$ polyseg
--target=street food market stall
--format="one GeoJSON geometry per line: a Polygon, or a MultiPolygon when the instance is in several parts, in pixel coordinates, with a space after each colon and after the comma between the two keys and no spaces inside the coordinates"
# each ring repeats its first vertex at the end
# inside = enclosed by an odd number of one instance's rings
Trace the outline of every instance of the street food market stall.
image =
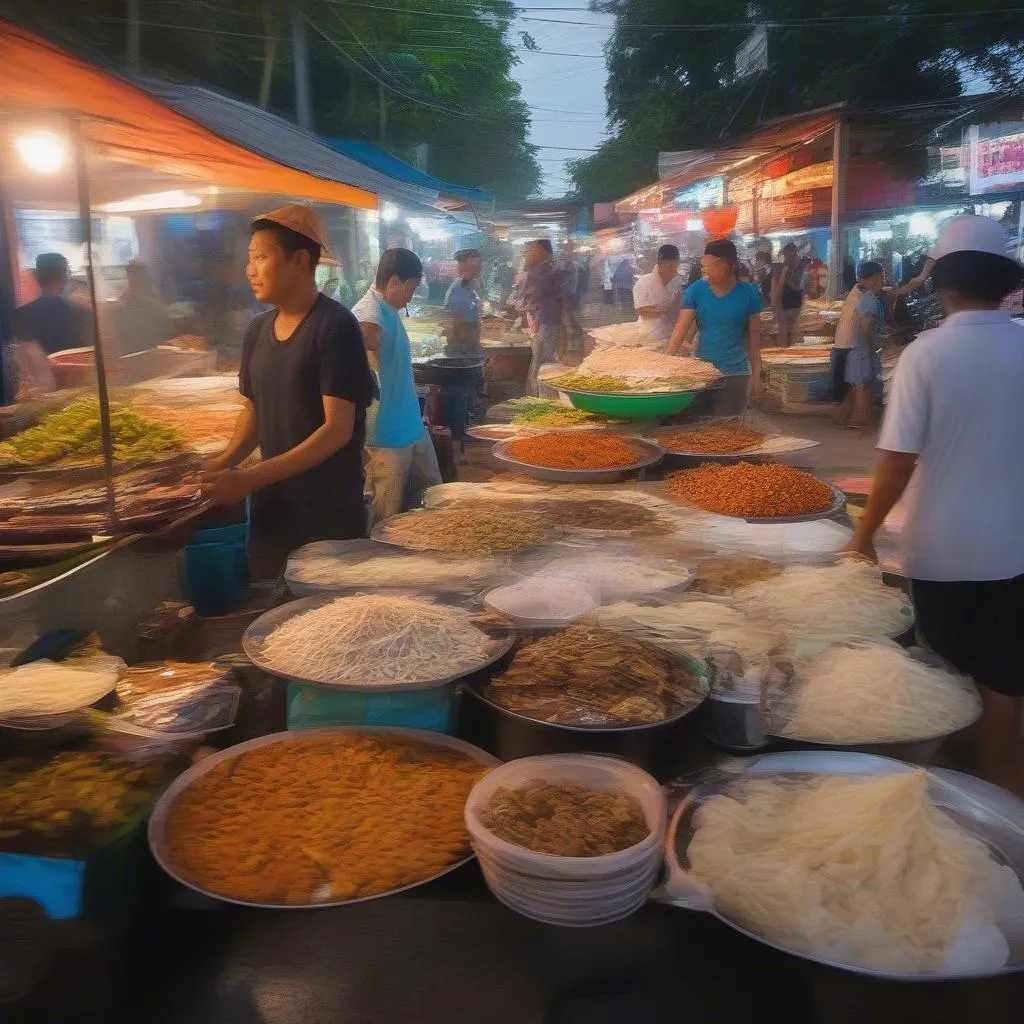
{"type": "MultiPolygon", "coordinates": [[[[1003,793],[931,765],[942,741],[967,729],[978,710],[973,685],[903,647],[910,621],[906,597],[868,566],[835,561],[849,534],[836,488],[782,459],[795,453],[752,422],[628,424],[628,433],[585,432],[555,421],[500,443],[518,472],[502,481],[433,488],[421,509],[385,521],[372,539],[300,549],[289,558],[285,604],[261,595],[234,615],[203,615],[177,598],[179,535],[167,529],[199,509],[195,493],[174,494],[220,429],[213,413],[232,401],[230,373],[208,373],[207,351],[177,343],[156,357],[185,363],[133,375],[103,329],[98,248],[106,229],[96,203],[149,202],[128,220],[183,215],[166,193],[198,198],[187,217],[245,217],[293,195],[367,208],[374,198],[294,179],[270,196],[237,179],[213,184],[124,160],[66,111],[45,123],[51,142],[80,170],[46,193],[31,176],[0,182],[7,205],[78,212],[95,343],[77,381],[34,390],[10,412],[8,504],[36,547],[113,542],[105,558],[26,598],[3,621],[6,663],[0,673],[0,932],[8,970],[0,996],[13,1019],[72,1019],[86,1011],[108,1019],[282,1021],[350,1008],[367,1020],[538,1020],[563,991],[613,966],[642,987],[663,976],[673,997],[698,991],[727,1018],[741,1004],[735,970],[769,978],[749,1012],[803,1005],[822,984],[834,994],[824,1019],[839,1019],[842,997],[876,1009],[878,981],[858,981],[856,972],[934,980],[964,973],[1001,999],[1022,959],[1018,933],[1020,805],[1003,793]],[[761,808],[778,811],[765,825],[764,854],[797,875],[786,890],[753,876],[754,893],[789,908],[816,882],[802,850],[810,839],[844,841],[855,854],[842,862],[860,902],[820,900],[817,930],[764,921],[715,869],[732,828],[748,828],[761,808]],[[931,875],[942,906],[877,880],[895,860],[931,875]],[[709,773],[723,752],[745,756],[741,774],[709,773]],[[835,930],[882,937],[834,950],[835,930]],[[669,785],[688,768],[704,769],[698,789],[669,785]],[[724,793],[745,815],[732,824],[719,814],[724,793]],[[788,835],[779,825],[791,806],[806,830],[788,835]],[[866,830],[883,828],[883,853],[862,840],[866,830]],[[673,471],[663,453],[697,459],[673,471]]],[[[561,381],[568,394],[658,395],[658,375],[605,372],[609,380],[561,381]]],[[[5,140],[39,130],[39,110],[5,120],[5,140]]],[[[688,395],[714,382],[693,366],[669,393],[688,395]]]]}

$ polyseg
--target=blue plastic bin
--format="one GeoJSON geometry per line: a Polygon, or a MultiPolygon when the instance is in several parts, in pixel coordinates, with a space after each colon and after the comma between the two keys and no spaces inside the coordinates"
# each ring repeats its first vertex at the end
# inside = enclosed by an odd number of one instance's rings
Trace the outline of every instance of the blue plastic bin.
{"type": "Polygon", "coordinates": [[[370,694],[346,692],[289,682],[287,688],[287,729],[294,730],[334,725],[388,725],[422,729],[450,734],[454,726],[454,686],[450,685],[421,691],[387,694],[370,694]]]}
{"type": "Polygon", "coordinates": [[[211,544],[192,544],[186,547],[182,554],[182,590],[200,616],[216,616],[232,611],[237,605],[248,580],[248,563],[245,545],[239,542],[211,544]]]}

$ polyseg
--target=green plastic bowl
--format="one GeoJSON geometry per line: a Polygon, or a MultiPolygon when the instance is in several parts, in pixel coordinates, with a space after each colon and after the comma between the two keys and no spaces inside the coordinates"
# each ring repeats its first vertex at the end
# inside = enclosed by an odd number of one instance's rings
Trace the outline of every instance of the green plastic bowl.
{"type": "Polygon", "coordinates": [[[641,419],[652,417],[673,415],[688,408],[695,399],[696,392],[688,392],[625,395],[621,394],[603,394],[592,392],[565,391],[574,407],[591,412],[604,414],[623,419],[641,419]]]}

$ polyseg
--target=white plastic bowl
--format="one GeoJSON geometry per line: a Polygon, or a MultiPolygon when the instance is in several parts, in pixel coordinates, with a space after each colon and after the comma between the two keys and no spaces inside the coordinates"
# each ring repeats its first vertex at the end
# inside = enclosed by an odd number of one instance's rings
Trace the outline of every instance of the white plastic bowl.
{"type": "Polygon", "coordinates": [[[659,784],[649,775],[632,764],[612,757],[585,754],[527,757],[495,768],[470,791],[465,814],[467,827],[487,884],[497,898],[520,914],[549,923],[570,926],[594,926],[628,917],[645,902],[661,866],[661,849],[666,826],[666,800],[659,784]],[[595,790],[622,793],[633,797],[640,802],[650,832],[643,841],[625,850],[594,857],[567,857],[533,851],[498,838],[483,825],[481,817],[499,787],[517,788],[537,780],[554,783],[569,782],[595,790]]]}

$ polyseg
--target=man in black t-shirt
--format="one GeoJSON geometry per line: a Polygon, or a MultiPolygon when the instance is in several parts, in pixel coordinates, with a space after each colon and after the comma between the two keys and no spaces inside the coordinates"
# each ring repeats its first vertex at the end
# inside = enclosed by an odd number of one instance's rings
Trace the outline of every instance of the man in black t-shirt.
{"type": "Polygon", "coordinates": [[[42,253],[36,259],[35,275],[40,291],[39,297],[15,310],[13,324],[15,337],[23,343],[37,342],[46,355],[92,344],[84,311],[62,295],[69,279],[69,266],[65,257],[58,253],[42,253]]]}
{"type": "Polygon", "coordinates": [[[313,273],[322,255],[331,258],[320,219],[311,208],[294,203],[256,219],[252,222],[247,275],[257,301],[276,307],[251,321],[244,338],[239,383],[244,405],[225,453],[210,462],[204,483],[215,504],[234,505],[253,492],[252,552],[255,576],[266,578],[280,572],[290,550],[315,540],[356,538],[366,535],[362,456],[366,410],[373,398],[374,386],[358,323],[349,311],[317,290],[313,273]],[[235,468],[259,445],[263,461],[248,469],[235,468]]]}

